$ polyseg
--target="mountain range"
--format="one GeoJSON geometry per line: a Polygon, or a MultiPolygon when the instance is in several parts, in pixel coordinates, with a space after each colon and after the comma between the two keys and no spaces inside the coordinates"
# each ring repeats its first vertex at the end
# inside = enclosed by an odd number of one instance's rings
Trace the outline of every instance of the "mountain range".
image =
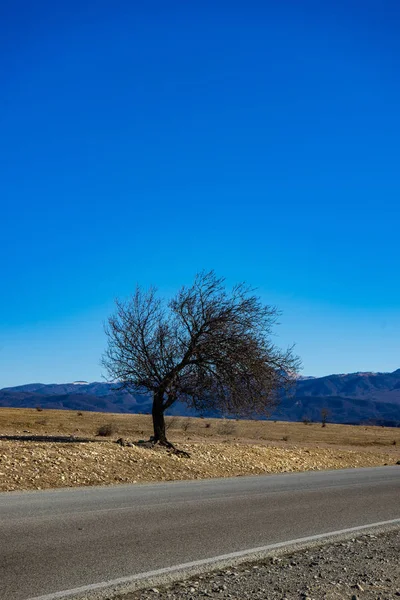
{"type": "MultiPolygon", "coordinates": [[[[299,377],[291,396],[282,395],[278,408],[267,418],[291,421],[309,420],[320,421],[322,408],[328,411],[328,421],[336,423],[369,424],[392,426],[400,426],[400,369],[390,373],[363,372],[315,377],[299,377]]],[[[14,387],[0,389],[0,407],[33,408],[39,406],[44,409],[57,409],[84,410],[119,413],[151,413],[151,399],[150,394],[133,394],[119,390],[115,384],[111,383],[77,381],[72,383],[58,384],[33,383],[14,387]]],[[[167,413],[172,415],[199,416],[196,412],[180,402],[176,402],[167,413]]],[[[213,417],[222,416],[215,411],[208,411],[204,416],[213,417]]]]}

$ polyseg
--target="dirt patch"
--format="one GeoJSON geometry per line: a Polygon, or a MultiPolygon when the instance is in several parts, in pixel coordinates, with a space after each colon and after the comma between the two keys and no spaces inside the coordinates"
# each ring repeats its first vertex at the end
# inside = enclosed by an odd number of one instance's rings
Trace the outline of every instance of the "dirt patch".
{"type": "Polygon", "coordinates": [[[294,445],[285,447],[235,443],[181,443],[180,447],[190,453],[191,459],[170,454],[161,448],[149,449],[137,447],[122,447],[111,441],[99,443],[67,443],[16,441],[4,441],[0,442],[0,491],[43,489],[62,487],[182,480],[316,470],[380,466],[387,464],[395,464],[400,458],[400,451],[385,451],[381,449],[361,449],[353,450],[333,448],[307,448],[294,445]]]}

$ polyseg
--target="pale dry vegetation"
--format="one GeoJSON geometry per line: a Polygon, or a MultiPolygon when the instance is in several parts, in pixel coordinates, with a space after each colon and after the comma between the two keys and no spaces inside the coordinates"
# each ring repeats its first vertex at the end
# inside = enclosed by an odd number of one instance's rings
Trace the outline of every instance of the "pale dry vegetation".
{"type": "Polygon", "coordinates": [[[124,415],[69,411],[44,410],[39,413],[34,409],[0,409],[0,490],[41,489],[56,487],[177,480],[329,469],[395,464],[400,458],[400,430],[393,428],[329,425],[324,428],[319,424],[306,425],[299,423],[205,419],[189,419],[185,417],[168,417],[167,422],[170,438],[178,441],[183,449],[190,453],[191,458],[178,457],[161,448],[122,447],[113,442],[121,437],[132,442],[147,439],[152,432],[151,416],[145,415],[124,415]],[[37,436],[72,436],[93,441],[67,443],[9,440],[3,436],[37,436]],[[111,436],[96,436],[103,426],[112,431],[111,436]]]}
{"type": "MultiPolygon", "coordinates": [[[[172,416],[165,418],[170,437],[178,441],[185,440],[189,436],[192,441],[214,440],[219,441],[227,436],[239,443],[249,443],[264,444],[280,442],[285,438],[292,444],[369,447],[390,447],[395,442],[400,446],[400,428],[368,426],[358,426],[327,424],[323,429],[320,423],[298,423],[249,420],[194,418],[172,416]]],[[[70,435],[95,439],[100,428],[106,426],[112,428],[112,437],[126,437],[133,440],[148,438],[153,432],[150,415],[117,414],[77,411],[55,410],[44,410],[39,413],[34,409],[18,409],[0,408],[0,435],[70,435]]]]}

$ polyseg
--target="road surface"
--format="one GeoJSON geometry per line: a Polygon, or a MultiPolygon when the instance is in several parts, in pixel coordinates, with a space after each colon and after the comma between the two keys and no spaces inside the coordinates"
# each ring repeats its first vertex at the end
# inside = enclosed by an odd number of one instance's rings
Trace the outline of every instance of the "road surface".
{"type": "Polygon", "coordinates": [[[47,600],[64,597],[54,593],[126,577],[141,573],[286,541],[400,518],[400,466],[208,480],[108,487],[81,488],[31,492],[0,493],[0,599],[5,600],[26,600],[43,596],[47,600]]]}

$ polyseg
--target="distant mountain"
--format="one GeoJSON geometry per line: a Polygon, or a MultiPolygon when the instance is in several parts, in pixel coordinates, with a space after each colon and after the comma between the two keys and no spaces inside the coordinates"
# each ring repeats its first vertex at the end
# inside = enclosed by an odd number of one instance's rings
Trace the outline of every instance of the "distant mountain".
{"type": "MultiPolygon", "coordinates": [[[[329,421],[337,423],[371,423],[395,426],[400,426],[400,368],[392,373],[378,373],[362,372],[349,374],[331,375],[324,377],[299,377],[292,397],[283,396],[280,405],[269,418],[296,421],[304,419],[315,421],[320,419],[321,409],[326,408],[330,412],[329,421]]],[[[72,383],[58,384],[34,383],[0,390],[0,407],[22,407],[26,408],[39,406],[45,409],[64,409],[124,413],[149,413],[151,409],[151,396],[147,394],[133,394],[119,390],[115,384],[111,383],[77,381],[72,383]]],[[[170,408],[169,414],[189,416],[196,416],[196,412],[178,401],[170,408]]],[[[217,411],[207,412],[205,416],[219,416],[217,411]]]]}
{"type": "Polygon", "coordinates": [[[392,373],[381,373],[361,372],[349,374],[333,375],[318,378],[306,379],[298,381],[296,394],[303,396],[323,397],[332,396],[339,396],[349,398],[367,399],[392,403],[400,405],[400,368],[392,373]]]}
{"type": "Polygon", "coordinates": [[[140,394],[134,395],[124,391],[119,391],[117,386],[111,383],[91,382],[76,382],[63,384],[48,384],[36,383],[0,389],[0,407],[9,406],[29,408],[39,406],[43,408],[52,409],[90,410],[102,412],[131,413],[147,412],[151,409],[151,397],[147,394],[140,394]]]}
{"type": "Polygon", "coordinates": [[[277,411],[281,418],[289,420],[300,420],[306,418],[315,421],[319,420],[321,408],[327,408],[330,413],[329,421],[340,423],[373,423],[387,425],[400,426],[400,368],[392,373],[379,373],[363,372],[333,375],[317,378],[298,378],[294,398],[283,398],[280,406],[277,411]]]}

